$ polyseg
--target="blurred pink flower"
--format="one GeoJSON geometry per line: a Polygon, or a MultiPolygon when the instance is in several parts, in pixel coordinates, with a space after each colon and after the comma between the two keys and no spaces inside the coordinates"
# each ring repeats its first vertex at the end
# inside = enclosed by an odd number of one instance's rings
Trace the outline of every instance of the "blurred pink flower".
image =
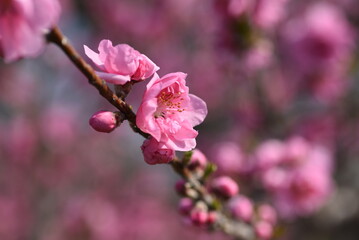
{"type": "Polygon", "coordinates": [[[277,220],[277,214],[275,209],[271,206],[267,204],[263,204],[258,207],[258,215],[261,220],[269,222],[271,224],[276,224],[277,220]]]}
{"type": "Polygon", "coordinates": [[[231,178],[227,176],[223,176],[213,179],[210,185],[210,190],[221,196],[228,198],[232,197],[238,193],[239,192],[239,188],[236,182],[231,178]]]}
{"type": "Polygon", "coordinates": [[[258,160],[257,173],[264,187],[273,197],[275,206],[276,206],[280,215],[285,218],[291,218],[297,216],[307,215],[312,213],[322,206],[330,195],[333,187],[331,175],[332,171],[332,163],[333,159],[329,150],[321,146],[311,144],[303,138],[295,137],[283,142],[273,140],[267,141],[257,148],[263,153],[258,160]],[[276,157],[269,161],[270,152],[275,152],[279,149],[275,145],[281,146],[281,154],[271,155],[276,157]],[[263,151],[263,149],[271,147],[272,151],[263,151]],[[268,163],[264,169],[263,162],[268,163]],[[268,144],[276,142],[279,144],[268,144]]]}
{"type": "Polygon", "coordinates": [[[48,29],[57,23],[60,12],[60,6],[57,0],[4,0],[0,2],[0,52],[7,63],[18,59],[22,57],[34,57],[39,55],[45,44],[45,39],[44,35],[48,29]]]}
{"type": "Polygon", "coordinates": [[[228,202],[228,206],[229,210],[231,213],[235,218],[240,220],[249,222],[251,220],[253,213],[253,204],[251,200],[245,196],[241,195],[240,195],[233,198],[228,202]]]}
{"type": "Polygon", "coordinates": [[[201,123],[207,115],[207,110],[206,103],[201,99],[189,93],[189,90],[185,83],[186,74],[178,72],[168,74],[161,78],[156,73],[151,81],[147,84],[147,88],[137,113],[137,126],[143,131],[150,134],[159,142],[163,143],[167,148],[180,151],[187,151],[193,149],[196,145],[195,137],[199,134],[193,127],[201,123]]]}
{"type": "Polygon", "coordinates": [[[152,165],[156,164],[167,163],[171,161],[175,157],[175,153],[172,149],[168,149],[163,145],[165,144],[159,142],[155,139],[152,137],[149,139],[145,140],[142,146],[141,147],[144,157],[144,159],[148,164],[152,165]]]}
{"type": "Polygon", "coordinates": [[[249,172],[251,169],[251,163],[246,159],[244,154],[238,143],[230,141],[225,141],[215,145],[213,153],[213,159],[215,163],[218,167],[218,169],[226,174],[240,174],[249,172]]]}
{"type": "Polygon", "coordinates": [[[284,27],[282,32],[289,55],[293,61],[294,67],[309,72],[327,70],[332,70],[329,66],[333,66],[347,59],[353,44],[353,32],[347,20],[339,8],[327,3],[318,3],[312,5],[305,11],[303,15],[288,21],[284,27]]]}
{"type": "Polygon", "coordinates": [[[140,81],[150,77],[159,69],[148,57],[134,49],[130,46],[126,44],[120,44],[113,47],[111,40],[102,40],[99,45],[98,49],[99,53],[93,51],[85,45],[84,47],[86,55],[103,71],[96,73],[106,81],[110,83],[121,85],[132,80],[140,81]]]}
{"type": "Polygon", "coordinates": [[[261,239],[270,239],[273,233],[273,226],[269,223],[265,221],[260,221],[254,224],[256,225],[254,226],[256,235],[261,239]]]}

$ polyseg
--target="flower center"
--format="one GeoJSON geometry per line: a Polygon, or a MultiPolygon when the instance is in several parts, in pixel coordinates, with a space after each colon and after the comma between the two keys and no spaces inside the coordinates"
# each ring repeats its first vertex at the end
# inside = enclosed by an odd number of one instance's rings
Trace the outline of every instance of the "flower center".
{"type": "Polygon", "coordinates": [[[158,105],[157,110],[154,115],[155,119],[161,117],[165,118],[171,115],[185,111],[183,107],[183,103],[184,99],[182,96],[183,92],[177,91],[177,92],[171,87],[168,88],[161,91],[157,98],[157,101],[158,105]]]}

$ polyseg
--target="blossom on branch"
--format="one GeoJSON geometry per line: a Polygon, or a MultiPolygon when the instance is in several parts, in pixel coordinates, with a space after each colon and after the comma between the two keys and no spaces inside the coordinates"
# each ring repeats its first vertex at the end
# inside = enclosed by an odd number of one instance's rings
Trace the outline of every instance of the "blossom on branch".
{"type": "Polygon", "coordinates": [[[171,149],[167,149],[163,144],[156,141],[157,140],[151,137],[150,139],[146,139],[141,147],[144,157],[144,159],[147,163],[151,165],[164,163],[168,163],[173,160],[175,156],[175,152],[171,149]]]}
{"type": "Polygon", "coordinates": [[[148,58],[148,57],[134,49],[130,46],[126,44],[121,44],[114,46],[110,40],[102,40],[99,45],[98,49],[100,53],[96,53],[85,45],[84,47],[85,53],[102,71],[96,73],[107,82],[113,84],[122,85],[132,80],[141,81],[152,76],[155,72],[159,70],[159,67],[148,58]]]}
{"type": "Polygon", "coordinates": [[[147,88],[138,111],[136,123],[141,130],[152,135],[157,141],[163,143],[167,148],[180,151],[187,151],[193,149],[196,145],[196,137],[199,133],[192,128],[201,123],[207,115],[207,107],[205,102],[196,96],[190,94],[185,80],[186,74],[179,72],[168,74],[160,78],[156,73],[151,81],[147,84],[147,88]]]}
{"type": "Polygon", "coordinates": [[[60,6],[57,0],[2,0],[0,3],[0,53],[6,62],[14,61],[22,57],[34,57],[40,54],[45,44],[45,39],[44,35],[48,30],[50,28],[57,23],[60,12],[60,6]]]}

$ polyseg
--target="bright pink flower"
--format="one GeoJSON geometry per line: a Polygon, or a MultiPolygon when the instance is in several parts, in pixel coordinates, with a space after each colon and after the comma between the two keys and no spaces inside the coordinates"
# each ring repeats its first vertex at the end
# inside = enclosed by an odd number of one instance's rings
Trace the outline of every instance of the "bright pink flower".
{"type": "Polygon", "coordinates": [[[246,221],[250,221],[252,217],[253,213],[253,205],[252,201],[248,198],[244,196],[240,195],[233,198],[228,202],[228,206],[229,210],[234,217],[240,220],[246,221]]]}
{"type": "Polygon", "coordinates": [[[89,123],[93,129],[99,132],[104,132],[109,133],[113,131],[118,125],[117,121],[116,116],[113,112],[109,111],[101,111],[97,112],[90,118],[89,123]]]}
{"type": "Polygon", "coordinates": [[[196,96],[190,94],[185,80],[186,74],[178,72],[168,74],[161,78],[156,73],[148,85],[141,104],[137,113],[137,126],[143,131],[150,134],[159,142],[163,143],[167,148],[180,151],[187,151],[193,149],[196,145],[195,137],[199,134],[193,127],[201,123],[207,115],[207,108],[205,102],[196,96]]]}
{"type": "Polygon", "coordinates": [[[22,57],[33,57],[38,56],[45,44],[45,39],[44,35],[48,29],[58,22],[60,11],[60,7],[57,0],[2,0],[0,3],[0,51],[6,62],[10,62],[18,59],[22,57]]]}
{"type": "Polygon", "coordinates": [[[218,177],[214,179],[213,180],[211,183],[211,187],[210,185],[212,191],[222,196],[227,197],[231,197],[235,195],[239,192],[239,188],[236,182],[231,178],[227,176],[221,176],[223,177],[218,177]]]}
{"type": "Polygon", "coordinates": [[[111,40],[102,40],[99,45],[98,49],[99,53],[93,51],[85,45],[84,47],[86,55],[103,71],[97,73],[99,76],[109,83],[117,84],[122,85],[132,80],[140,81],[150,77],[159,69],[148,57],[134,49],[130,46],[126,44],[121,44],[113,46],[111,40]]]}
{"type": "Polygon", "coordinates": [[[174,159],[175,153],[172,149],[168,149],[161,143],[157,142],[157,140],[151,137],[150,139],[145,140],[142,146],[141,147],[144,157],[144,159],[148,164],[152,165],[156,164],[167,163],[174,159]]]}

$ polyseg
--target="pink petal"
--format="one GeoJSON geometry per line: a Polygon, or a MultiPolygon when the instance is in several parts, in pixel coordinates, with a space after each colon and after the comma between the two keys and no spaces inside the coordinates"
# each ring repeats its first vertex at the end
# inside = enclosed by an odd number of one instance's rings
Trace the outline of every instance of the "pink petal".
{"type": "Polygon", "coordinates": [[[203,122],[208,112],[206,103],[200,98],[194,95],[190,94],[189,93],[190,103],[190,109],[187,110],[182,113],[185,117],[186,121],[187,120],[194,126],[198,125],[203,122]]]}
{"type": "Polygon", "coordinates": [[[104,68],[103,62],[101,60],[98,53],[95,52],[89,48],[85,45],[84,44],[84,49],[85,53],[97,66],[103,70],[104,68]]]}
{"type": "Polygon", "coordinates": [[[97,75],[104,80],[109,83],[115,84],[118,85],[123,85],[128,82],[131,81],[131,77],[129,76],[125,76],[116,74],[101,72],[96,72],[97,75]]]}

